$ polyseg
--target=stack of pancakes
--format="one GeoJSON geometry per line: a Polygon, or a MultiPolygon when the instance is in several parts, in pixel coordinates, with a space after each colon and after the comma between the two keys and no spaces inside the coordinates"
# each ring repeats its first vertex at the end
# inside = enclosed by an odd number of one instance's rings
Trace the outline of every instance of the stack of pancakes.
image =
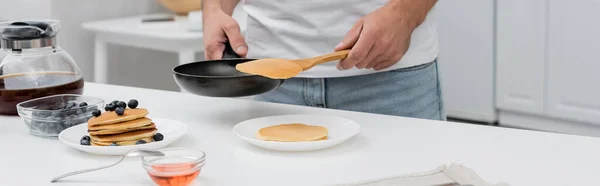
{"type": "Polygon", "coordinates": [[[137,141],[142,140],[146,142],[151,142],[155,133],[157,132],[156,126],[151,119],[147,118],[148,111],[145,109],[138,108],[134,109],[125,109],[124,115],[118,115],[113,111],[105,112],[99,116],[91,118],[88,122],[88,132],[90,135],[91,145],[98,146],[108,146],[114,143],[121,145],[134,145],[137,141]]]}
{"type": "Polygon", "coordinates": [[[314,141],[327,140],[328,133],[328,129],[324,127],[320,126],[314,126],[298,123],[291,123],[289,124],[283,124],[262,128],[258,132],[255,136],[259,139],[267,141],[292,142],[307,142],[314,141]]]}

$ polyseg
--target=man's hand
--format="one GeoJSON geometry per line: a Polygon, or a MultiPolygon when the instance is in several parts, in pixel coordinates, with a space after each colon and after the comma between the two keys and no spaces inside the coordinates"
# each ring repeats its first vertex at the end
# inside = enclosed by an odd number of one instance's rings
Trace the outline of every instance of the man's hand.
{"type": "Polygon", "coordinates": [[[204,2],[203,9],[203,36],[205,51],[205,57],[207,60],[218,59],[222,59],[223,52],[225,48],[225,43],[229,42],[236,53],[242,57],[245,57],[247,53],[247,45],[241,33],[240,28],[236,20],[232,18],[231,14],[238,0],[208,0],[204,2]]]}
{"type": "Polygon", "coordinates": [[[380,70],[387,68],[395,64],[402,58],[409,48],[411,36],[414,29],[424,21],[427,15],[437,0],[390,0],[386,5],[372,12],[356,22],[340,43],[334,48],[337,51],[351,48],[351,51],[346,59],[339,62],[337,66],[339,70],[345,70],[354,67],[361,69],[365,68],[369,69],[380,70]]]}

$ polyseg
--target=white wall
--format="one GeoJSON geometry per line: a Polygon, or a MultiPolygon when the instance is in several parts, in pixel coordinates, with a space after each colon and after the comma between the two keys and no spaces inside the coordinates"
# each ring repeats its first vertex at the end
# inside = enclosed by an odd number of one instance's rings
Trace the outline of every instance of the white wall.
{"type": "MultiPolygon", "coordinates": [[[[132,16],[143,15],[167,11],[154,0],[0,0],[0,19],[56,19],[61,21],[61,29],[57,43],[73,57],[82,71],[86,80],[93,81],[93,42],[94,34],[81,28],[83,22],[132,16]]],[[[110,72],[109,83],[114,84],[170,90],[178,90],[172,78],[171,70],[177,63],[177,55],[164,52],[145,50],[113,45],[109,49],[110,72]]]]}
{"type": "Polygon", "coordinates": [[[50,17],[50,4],[51,0],[0,0],[0,20],[4,20],[27,19],[41,19],[50,17]],[[35,4],[35,7],[30,5],[35,4]]]}

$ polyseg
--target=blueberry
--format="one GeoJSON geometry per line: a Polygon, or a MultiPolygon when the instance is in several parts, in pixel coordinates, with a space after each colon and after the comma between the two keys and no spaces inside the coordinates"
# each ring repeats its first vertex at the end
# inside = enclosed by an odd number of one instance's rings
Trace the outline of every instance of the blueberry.
{"type": "Polygon", "coordinates": [[[137,145],[141,144],[145,144],[147,142],[144,140],[138,140],[135,144],[137,145]]]}
{"type": "Polygon", "coordinates": [[[85,135],[81,138],[81,140],[85,140],[90,141],[91,140],[90,137],[91,136],[85,135]]]}
{"type": "Polygon", "coordinates": [[[33,117],[45,118],[50,116],[52,115],[51,112],[47,111],[33,111],[32,114],[33,117]]]}
{"type": "Polygon", "coordinates": [[[125,102],[121,101],[119,101],[116,105],[117,107],[126,108],[127,106],[127,104],[125,102]]]}
{"type": "Polygon", "coordinates": [[[97,109],[96,109],[92,111],[92,115],[96,117],[100,116],[101,115],[101,111],[97,109]]]}
{"type": "Polygon", "coordinates": [[[62,127],[65,129],[73,126],[77,123],[76,122],[75,120],[68,120],[62,123],[62,127]]]}
{"type": "Polygon", "coordinates": [[[42,117],[47,118],[52,116],[53,115],[52,111],[45,111],[41,113],[40,112],[40,117],[42,117]]]}
{"type": "Polygon", "coordinates": [[[74,102],[68,102],[66,106],[66,109],[71,109],[77,107],[77,104],[74,102]]]}
{"type": "Polygon", "coordinates": [[[38,121],[32,120],[28,123],[25,123],[29,125],[28,126],[36,130],[38,130],[39,127],[40,129],[40,125],[38,121]]]}
{"type": "Polygon", "coordinates": [[[45,119],[49,121],[53,121],[57,119],[56,118],[55,116],[49,116],[45,118],[45,119]]]}
{"type": "Polygon", "coordinates": [[[76,110],[68,110],[65,112],[65,116],[72,116],[78,113],[76,112],[81,110],[78,109],[76,110]]]}
{"type": "Polygon", "coordinates": [[[105,111],[113,111],[117,108],[116,107],[114,104],[110,103],[111,104],[107,104],[105,107],[105,111]]]}
{"type": "Polygon", "coordinates": [[[161,141],[165,138],[164,137],[161,133],[157,133],[153,136],[153,140],[156,141],[161,141]]]}
{"type": "Polygon", "coordinates": [[[69,128],[64,126],[64,123],[54,123],[52,124],[48,124],[52,126],[47,126],[49,127],[47,132],[53,134],[57,134],[64,130],[64,129],[69,128]]]}
{"type": "Polygon", "coordinates": [[[81,141],[80,139],[80,143],[81,145],[85,145],[89,146],[90,144],[90,140],[86,140],[82,139],[81,141]]]}
{"type": "MultiPolygon", "coordinates": [[[[93,111],[93,109],[88,109],[86,107],[80,107],[79,110],[80,110],[82,114],[80,115],[84,115],[89,112],[88,111],[88,110],[91,111],[93,111]]],[[[79,111],[78,112],[79,114],[79,111]]]]}
{"type": "Polygon", "coordinates": [[[115,100],[111,102],[113,105],[118,105],[116,104],[120,101],[117,100],[115,100]]]}
{"type": "Polygon", "coordinates": [[[84,111],[82,109],[78,109],[76,112],[77,116],[80,116],[84,114],[84,111]]]}
{"type": "Polygon", "coordinates": [[[115,111],[117,115],[123,115],[125,111],[126,110],[122,107],[117,107],[115,111]]]}
{"type": "Polygon", "coordinates": [[[109,145],[111,146],[120,146],[115,142],[114,142],[109,145]]]}
{"type": "Polygon", "coordinates": [[[128,104],[129,108],[135,109],[138,105],[138,101],[134,99],[132,99],[128,102],[127,106],[128,104]]]}
{"type": "Polygon", "coordinates": [[[86,107],[88,104],[85,102],[81,102],[79,105],[79,107],[86,107]]]}
{"type": "Polygon", "coordinates": [[[52,114],[52,117],[55,117],[51,120],[57,120],[64,116],[64,110],[59,110],[55,112],[52,114]]]}

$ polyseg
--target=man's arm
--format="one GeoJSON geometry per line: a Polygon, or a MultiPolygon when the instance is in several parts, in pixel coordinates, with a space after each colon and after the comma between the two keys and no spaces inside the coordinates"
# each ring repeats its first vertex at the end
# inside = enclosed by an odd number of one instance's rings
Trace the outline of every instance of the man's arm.
{"type": "Polygon", "coordinates": [[[227,14],[230,15],[232,15],[233,11],[238,3],[239,3],[239,0],[205,0],[201,3],[203,3],[202,8],[204,12],[209,11],[217,10],[221,10],[227,14]]]}
{"type": "Polygon", "coordinates": [[[337,67],[341,70],[345,70],[354,67],[361,69],[365,68],[369,69],[380,70],[387,68],[397,63],[405,54],[408,51],[411,40],[411,36],[414,29],[424,22],[429,12],[438,0],[389,0],[387,4],[380,8],[372,12],[356,22],[340,43],[335,48],[336,51],[352,48],[347,58],[339,62],[337,67]]]}
{"type": "Polygon", "coordinates": [[[202,7],[203,7],[203,31],[204,37],[203,37],[205,48],[205,59],[222,59],[222,55],[225,48],[225,43],[229,43],[238,55],[245,57],[247,53],[247,45],[240,31],[240,28],[236,20],[232,18],[232,14],[235,7],[239,2],[239,0],[204,0],[202,7]]]}
{"type": "Polygon", "coordinates": [[[427,16],[429,12],[433,7],[436,4],[437,0],[390,0],[387,5],[391,8],[397,10],[400,16],[407,17],[411,19],[406,19],[406,24],[413,29],[423,23],[427,16]]]}

